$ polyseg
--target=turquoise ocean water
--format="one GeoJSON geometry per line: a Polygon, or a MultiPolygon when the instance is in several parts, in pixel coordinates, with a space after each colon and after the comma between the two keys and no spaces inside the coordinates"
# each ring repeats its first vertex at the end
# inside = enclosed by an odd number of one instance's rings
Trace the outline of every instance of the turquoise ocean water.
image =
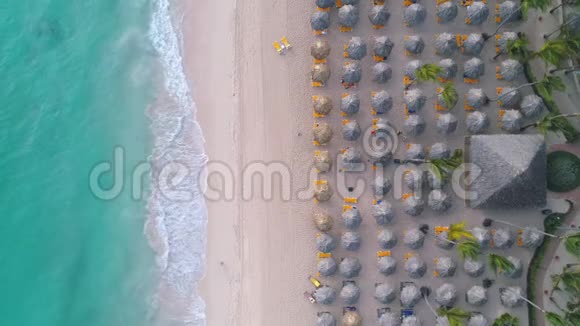
{"type": "MultiPolygon", "coordinates": [[[[99,200],[89,189],[89,175],[93,166],[103,161],[112,161],[114,148],[120,147],[125,150],[125,166],[129,170],[147,160],[158,161],[156,153],[171,144],[158,139],[167,123],[157,126],[151,123],[151,111],[161,84],[156,78],[164,68],[161,50],[154,42],[152,21],[164,0],[2,0],[0,4],[0,202],[2,206],[0,233],[0,324],[10,326],[44,325],[49,326],[145,326],[151,323],[156,305],[159,275],[167,275],[166,270],[170,269],[171,238],[164,233],[172,227],[170,218],[158,219],[159,210],[167,214],[180,206],[166,208],[153,191],[147,191],[143,200],[133,200],[130,186],[131,175],[125,176],[126,187],[115,200],[99,200]],[[147,230],[166,248],[154,244],[157,260],[144,232],[147,219],[153,220],[147,230]]],[[[113,178],[108,174],[100,180],[105,188],[112,184],[113,178]]],[[[200,278],[201,259],[195,277],[200,278]]],[[[171,114],[169,120],[179,118],[178,114],[171,114]]],[[[163,116],[163,112],[155,112],[156,118],[163,116]]],[[[203,251],[204,240],[197,249],[203,251]]],[[[174,281],[165,276],[166,284],[174,281]]]]}

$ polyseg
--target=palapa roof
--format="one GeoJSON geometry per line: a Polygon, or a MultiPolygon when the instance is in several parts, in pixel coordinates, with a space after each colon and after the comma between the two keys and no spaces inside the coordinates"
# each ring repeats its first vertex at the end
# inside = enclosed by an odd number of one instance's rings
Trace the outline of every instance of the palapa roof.
{"type": "Polygon", "coordinates": [[[342,246],[345,250],[354,251],[358,250],[360,248],[361,242],[362,239],[360,234],[354,231],[347,231],[342,233],[341,240],[341,244],[342,246]]]}
{"type": "Polygon", "coordinates": [[[350,116],[351,115],[355,114],[359,111],[360,107],[360,98],[358,94],[356,93],[351,93],[341,99],[341,111],[350,116]]]}
{"type": "Polygon", "coordinates": [[[377,83],[382,84],[387,82],[391,79],[392,75],[392,67],[388,64],[384,62],[378,62],[373,66],[372,70],[373,76],[373,81],[377,83]]]}
{"type": "Polygon", "coordinates": [[[322,173],[330,171],[330,170],[332,166],[332,160],[328,151],[319,151],[314,157],[314,165],[317,170],[322,173]]]}
{"type": "Polygon", "coordinates": [[[456,302],[457,298],[457,290],[454,284],[448,283],[444,283],[435,290],[435,301],[441,305],[452,306],[456,302]]]}
{"type": "Polygon", "coordinates": [[[463,53],[467,55],[478,56],[479,56],[484,46],[485,42],[482,34],[478,33],[470,33],[467,38],[463,44],[463,53]]]}
{"type": "Polygon", "coordinates": [[[422,144],[414,143],[410,143],[406,145],[405,159],[410,160],[420,160],[425,159],[426,155],[426,153],[425,149],[422,144]]]}
{"type": "Polygon", "coordinates": [[[315,0],[316,6],[320,8],[327,9],[325,8],[330,8],[335,5],[335,0],[315,0]]]}
{"type": "Polygon", "coordinates": [[[338,268],[338,266],[335,260],[331,257],[326,257],[328,258],[323,258],[318,261],[318,266],[317,264],[318,272],[319,272],[321,276],[329,276],[333,275],[337,272],[338,268]]]}
{"type": "Polygon", "coordinates": [[[317,184],[315,187],[314,198],[319,201],[322,202],[327,201],[332,197],[333,193],[333,192],[328,183],[323,183],[325,184],[317,184]]]}
{"type": "Polygon", "coordinates": [[[374,194],[381,197],[385,195],[391,190],[392,186],[391,182],[389,178],[385,176],[377,176],[374,181],[372,186],[374,194]]]}
{"type": "Polygon", "coordinates": [[[313,128],[313,136],[314,140],[318,142],[322,145],[327,144],[332,139],[333,133],[331,127],[326,123],[316,123],[313,128]]]}
{"type": "Polygon", "coordinates": [[[468,114],[466,120],[466,124],[468,132],[472,134],[477,134],[482,133],[487,130],[490,124],[489,118],[485,112],[475,111],[468,114]]]}
{"type": "Polygon", "coordinates": [[[333,107],[332,101],[330,97],[328,96],[322,96],[320,95],[313,98],[313,108],[315,112],[319,114],[326,115],[330,113],[333,107]]]}
{"type": "Polygon", "coordinates": [[[332,216],[324,212],[315,212],[313,215],[313,220],[316,227],[319,231],[326,232],[331,230],[334,222],[332,216]]]}
{"type": "Polygon", "coordinates": [[[351,305],[356,304],[358,300],[360,297],[360,288],[353,282],[348,282],[343,285],[339,295],[342,300],[344,304],[351,305]]]}
{"type": "Polygon", "coordinates": [[[347,210],[345,210],[342,214],[342,216],[343,222],[346,228],[351,229],[357,229],[360,225],[362,222],[362,218],[360,214],[360,211],[355,207],[352,208],[347,210]]]}
{"type": "Polygon", "coordinates": [[[329,80],[331,74],[330,69],[328,65],[324,63],[320,63],[322,64],[315,64],[312,69],[312,81],[316,82],[325,83],[329,80]]]}
{"type": "Polygon", "coordinates": [[[494,248],[501,249],[508,249],[512,247],[515,241],[515,239],[514,235],[509,228],[499,228],[495,230],[494,231],[492,235],[493,240],[494,248]]]}
{"type": "Polygon", "coordinates": [[[477,306],[480,306],[484,304],[488,301],[487,294],[487,290],[483,287],[479,285],[474,285],[467,291],[466,296],[466,300],[469,304],[477,306]]]}
{"type": "Polygon", "coordinates": [[[422,188],[424,184],[425,180],[424,179],[424,172],[421,170],[414,168],[406,170],[405,170],[403,174],[403,180],[405,185],[411,190],[418,190],[422,188]]]}
{"type": "Polygon", "coordinates": [[[484,73],[484,63],[480,58],[474,57],[464,63],[464,77],[472,79],[477,79],[483,75],[484,73]]]}
{"type": "Polygon", "coordinates": [[[452,56],[456,52],[458,48],[456,39],[454,34],[449,33],[440,33],[435,36],[434,45],[437,54],[445,57],[452,56]]]}
{"type": "Polygon", "coordinates": [[[346,5],[342,6],[339,10],[338,14],[339,22],[342,26],[349,27],[356,27],[354,26],[358,23],[359,17],[359,11],[358,7],[351,5],[346,5]]]}
{"type": "Polygon", "coordinates": [[[451,153],[450,147],[445,143],[441,142],[437,142],[430,146],[429,151],[429,158],[432,159],[436,159],[449,158],[451,153]]]}
{"type": "Polygon", "coordinates": [[[371,104],[373,109],[378,113],[385,113],[391,110],[391,109],[393,105],[393,99],[390,95],[386,90],[382,90],[380,91],[372,94],[371,99],[371,104]]]}
{"type": "Polygon", "coordinates": [[[440,115],[439,115],[437,119],[437,129],[439,133],[444,134],[450,134],[454,132],[457,128],[458,122],[457,118],[452,114],[450,113],[445,113],[440,115]]]}
{"type": "Polygon", "coordinates": [[[343,73],[342,78],[344,82],[351,84],[360,82],[360,81],[362,77],[362,67],[359,61],[352,61],[350,62],[346,62],[343,67],[343,73]]]}
{"type": "Polygon", "coordinates": [[[342,0],[342,4],[345,5],[357,5],[359,2],[359,0],[342,0]]]}
{"type": "Polygon", "coordinates": [[[451,21],[456,18],[456,17],[458,13],[458,8],[456,4],[452,1],[447,1],[443,3],[436,6],[436,15],[439,19],[438,22],[442,23],[446,23],[451,21]]]}
{"type": "Polygon", "coordinates": [[[369,19],[371,23],[372,24],[378,26],[382,26],[386,24],[390,16],[390,14],[386,6],[384,5],[376,5],[371,7],[369,11],[369,19]]]}
{"type": "Polygon", "coordinates": [[[476,240],[482,249],[488,248],[491,240],[492,238],[490,230],[488,229],[476,226],[477,227],[473,227],[471,231],[476,240]]]}
{"type": "Polygon", "coordinates": [[[464,260],[463,268],[466,273],[467,274],[472,277],[478,277],[482,275],[484,273],[485,269],[485,264],[482,262],[477,260],[473,260],[468,258],[464,260]]]}
{"type": "Polygon", "coordinates": [[[384,304],[388,304],[392,302],[396,297],[398,290],[394,285],[388,282],[384,282],[386,283],[381,283],[376,285],[375,288],[375,294],[374,296],[376,300],[380,303],[384,304]]]}
{"type": "Polygon", "coordinates": [[[317,250],[324,253],[328,253],[332,251],[336,248],[336,242],[332,236],[330,234],[326,233],[322,233],[316,237],[316,242],[317,250]]]}
{"type": "Polygon", "coordinates": [[[467,7],[466,19],[466,23],[470,25],[480,25],[488,19],[489,13],[489,9],[487,5],[481,1],[475,1],[467,7]]]}
{"type": "Polygon", "coordinates": [[[442,256],[444,257],[440,257],[436,258],[435,269],[439,274],[439,277],[450,277],[454,276],[457,266],[456,262],[450,257],[448,256],[442,256]]]}
{"type": "Polygon", "coordinates": [[[544,239],[544,234],[539,231],[536,227],[525,227],[523,230],[522,234],[522,238],[523,246],[529,248],[536,248],[542,244],[544,239]]]}
{"type": "Polygon", "coordinates": [[[501,121],[501,125],[502,129],[508,132],[513,133],[519,133],[523,123],[523,117],[519,110],[505,110],[502,116],[501,121]]]}
{"type": "Polygon", "coordinates": [[[316,326],[336,326],[337,324],[336,318],[330,313],[328,312],[323,312],[318,314],[317,318],[317,322],[316,326]]]}
{"type": "Polygon", "coordinates": [[[500,3],[498,10],[498,15],[502,22],[513,22],[522,19],[522,12],[520,8],[520,5],[515,3],[515,1],[507,0],[500,3]]]}
{"type": "Polygon", "coordinates": [[[378,203],[371,206],[371,214],[375,219],[376,223],[379,225],[384,225],[392,222],[395,216],[392,206],[389,202],[383,200],[378,203]]]}
{"type": "Polygon", "coordinates": [[[423,277],[427,269],[426,264],[422,259],[417,256],[412,256],[406,260],[405,265],[404,263],[404,268],[410,278],[415,279],[423,277]]]}
{"type": "Polygon", "coordinates": [[[388,276],[392,274],[396,271],[396,261],[393,257],[389,256],[386,256],[378,258],[377,263],[377,267],[379,272],[386,276],[388,276]]]}
{"type": "Polygon", "coordinates": [[[467,102],[469,106],[474,108],[475,109],[479,109],[484,106],[488,102],[488,98],[486,94],[483,89],[479,88],[470,88],[467,94],[467,102]]]}
{"type": "Polygon", "coordinates": [[[420,89],[416,88],[409,90],[405,92],[403,99],[407,107],[410,112],[416,112],[423,108],[426,102],[427,98],[420,89]]]}
{"type": "Polygon", "coordinates": [[[420,290],[414,283],[404,283],[401,290],[400,297],[401,305],[404,307],[412,308],[419,302],[422,297],[420,290]]]}
{"type": "Polygon", "coordinates": [[[429,170],[428,170],[426,174],[427,174],[427,182],[430,188],[434,190],[439,190],[443,188],[443,186],[447,184],[447,179],[445,178],[440,178],[433,173],[433,171],[429,170]]]}
{"type": "Polygon", "coordinates": [[[500,73],[503,79],[507,81],[513,81],[517,79],[523,75],[524,71],[523,65],[519,61],[512,59],[508,59],[503,61],[500,65],[500,73]]]}
{"type": "Polygon", "coordinates": [[[417,114],[411,114],[405,119],[403,129],[405,133],[406,134],[410,136],[416,136],[421,134],[425,131],[426,123],[422,116],[417,114]]]}
{"type": "Polygon", "coordinates": [[[520,106],[520,111],[523,115],[525,117],[529,119],[533,119],[539,117],[543,112],[547,110],[542,98],[535,94],[530,94],[523,97],[520,106]]]}
{"type": "Polygon", "coordinates": [[[330,45],[328,41],[323,39],[318,39],[315,43],[311,45],[311,49],[310,47],[312,57],[316,59],[321,60],[326,58],[329,56],[331,49],[330,45]]]}
{"type": "Polygon", "coordinates": [[[474,164],[481,169],[481,175],[474,180],[466,180],[466,191],[471,191],[478,194],[478,198],[466,200],[466,204],[472,208],[506,208],[543,207],[546,202],[546,146],[543,136],[539,135],[480,135],[465,137],[465,162],[474,164]]]}
{"type": "Polygon", "coordinates": [[[453,59],[447,58],[446,58],[439,61],[439,67],[442,69],[438,76],[444,79],[449,80],[455,78],[456,75],[458,70],[458,66],[453,59]]]}
{"type": "Polygon", "coordinates": [[[421,320],[415,315],[410,315],[412,316],[407,316],[403,317],[401,326],[421,326],[422,324],[421,320]]]}
{"type": "Polygon", "coordinates": [[[391,230],[387,228],[383,228],[379,232],[377,236],[377,240],[380,248],[383,249],[391,249],[396,245],[397,241],[397,237],[395,233],[391,230]]]}
{"type": "Polygon", "coordinates": [[[406,65],[404,71],[404,75],[412,79],[416,79],[416,71],[423,66],[423,64],[421,60],[410,60],[406,65]]]}
{"type": "Polygon", "coordinates": [[[357,163],[362,162],[362,155],[359,149],[355,147],[347,147],[341,155],[341,158],[342,162],[349,163],[357,163]]]}
{"type": "Polygon", "coordinates": [[[328,305],[332,304],[335,301],[336,297],[336,290],[331,287],[327,286],[324,286],[317,288],[313,294],[314,297],[317,303],[328,305]]]}
{"type": "Polygon", "coordinates": [[[414,227],[406,230],[403,235],[403,241],[405,245],[412,249],[417,249],[422,247],[424,242],[425,237],[425,233],[422,232],[418,227],[414,227]]]}
{"type": "Polygon", "coordinates": [[[403,16],[403,21],[406,25],[411,27],[419,25],[423,23],[425,19],[427,14],[426,10],[424,6],[418,3],[414,3],[404,9],[403,16]]]}
{"type": "Polygon", "coordinates": [[[365,42],[363,41],[361,37],[352,37],[348,42],[345,50],[347,54],[350,59],[360,60],[366,56],[367,52],[367,46],[365,42]]]}
{"type": "Polygon", "coordinates": [[[360,274],[359,273],[362,268],[362,266],[358,258],[354,257],[345,257],[339,264],[339,272],[342,277],[347,278],[351,278],[356,277],[360,274]]]}
{"type": "Polygon", "coordinates": [[[434,212],[439,213],[443,213],[447,211],[452,205],[451,199],[447,193],[438,189],[435,189],[430,192],[428,196],[428,205],[434,212]]]}
{"type": "Polygon", "coordinates": [[[468,322],[467,326],[489,326],[490,324],[490,322],[480,313],[473,313],[469,319],[468,318],[468,322]]]}
{"type": "Polygon", "coordinates": [[[342,130],[343,138],[348,141],[355,141],[360,137],[361,133],[361,129],[357,121],[356,120],[352,120],[344,124],[343,123],[342,130]]]}
{"type": "Polygon", "coordinates": [[[515,32],[511,32],[507,31],[502,33],[501,33],[499,38],[497,40],[497,45],[500,50],[500,53],[506,54],[508,50],[508,46],[509,42],[517,40],[519,38],[517,33],[515,32]]]}
{"type": "Polygon", "coordinates": [[[425,44],[422,38],[418,35],[413,35],[406,37],[404,41],[404,46],[405,50],[412,54],[418,55],[419,54],[424,50],[425,44]]]}
{"type": "Polygon", "coordinates": [[[382,36],[374,38],[373,49],[374,55],[385,58],[388,58],[394,46],[394,44],[388,36],[382,36]]]}
{"type": "Polygon", "coordinates": [[[393,312],[388,311],[383,314],[379,317],[378,324],[380,326],[400,326],[401,324],[401,320],[400,315],[393,312]]]}
{"type": "Polygon", "coordinates": [[[322,11],[318,11],[318,10],[313,13],[310,20],[311,24],[311,28],[314,30],[319,31],[323,31],[329,28],[330,24],[330,16],[328,12],[322,11]]]}
{"type": "Polygon", "coordinates": [[[361,326],[362,324],[362,320],[363,320],[360,314],[356,311],[347,310],[343,315],[342,320],[342,325],[345,326],[361,326]]]}
{"type": "Polygon", "coordinates": [[[523,290],[519,287],[515,286],[513,287],[508,287],[500,290],[500,300],[503,305],[508,308],[514,308],[522,305],[523,301],[522,296],[523,298],[523,290]]]}
{"type": "Polygon", "coordinates": [[[449,236],[447,231],[443,231],[441,232],[435,236],[435,244],[439,247],[443,249],[451,249],[454,245],[454,243],[448,241],[449,236]]]}
{"type": "Polygon", "coordinates": [[[501,91],[498,97],[498,100],[500,107],[505,108],[517,108],[519,105],[521,98],[521,93],[519,89],[511,87],[504,87],[501,91]]]}

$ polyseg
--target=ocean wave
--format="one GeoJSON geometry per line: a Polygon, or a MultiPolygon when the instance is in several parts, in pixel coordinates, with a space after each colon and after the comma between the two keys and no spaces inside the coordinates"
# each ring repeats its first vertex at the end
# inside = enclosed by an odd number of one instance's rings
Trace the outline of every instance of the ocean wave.
{"type": "Polygon", "coordinates": [[[206,247],[207,210],[200,186],[199,173],[205,166],[207,159],[204,149],[204,141],[201,129],[196,119],[196,108],[185,76],[180,48],[180,32],[172,21],[170,0],[155,0],[150,35],[153,46],[158,54],[164,77],[165,96],[149,113],[154,144],[151,159],[151,193],[148,203],[148,220],[144,229],[157,256],[157,261],[160,272],[160,281],[156,302],[159,311],[160,319],[173,325],[205,326],[205,304],[197,293],[197,284],[204,274],[206,247]],[[180,194],[187,194],[190,198],[168,196],[159,182],[164,170],[169,169],[177,162],[181,168],[185,167],[189,173],[171,190],[180,194]]]}

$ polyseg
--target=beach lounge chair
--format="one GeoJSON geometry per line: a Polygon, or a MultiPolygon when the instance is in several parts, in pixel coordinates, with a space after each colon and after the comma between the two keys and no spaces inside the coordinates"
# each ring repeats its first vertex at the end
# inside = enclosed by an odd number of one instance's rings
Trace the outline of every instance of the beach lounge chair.
{"type": "Polygon", "coordinates": [[[496,66],[495,70],[496,74],[495,73],[496,79],[501,80],[503,79],[503,77],[501,73],[501,68],[500,66],[496,66]]]}
{"type": "Polygon", "coordinates": [[[518,227],[517,234],[517,238],[516,245],[520,247],[523,247],[524,245],[522,234],[523,234],[523,229],[519,228],[518,227]]]}
{"type": "Polygon", "coordinates": [[[497,87],[496,90],[496,94],[498,97],[498,98],[497,102],[500,107],[502,106],[502,102],[499,98],[500,94],[502,94],[503,90],[503,87],[497,87]]]}
{"type": "Polygon", "coordinates": [[[384,251],[379,251],[377,252],[377,256],[378,258],[383,257],[390,257],[391,255],[391,251],[389,250],[382,250],[384,251]]]}
{"type": "Polygon", "coordinates": [[[277,41],[276,41],[272,43],[274,44],[273,45],[276,50],[278,53],[278,54],[282,55],[284,53],[284,49],[282,45],[277,41]]]}
{"type": "Polygon", "coordinates": [[[435,235],[437,235],[437,236],[443,232],[445,232],[449,230],[449,227],[447,226],[436,226],[435,229],[435,235]]]}
{"type": "Polygon", "coordinates": [[[495,50],[496,54],[500,54],[501,53],[501,49],[499,45],[499,40],[501,39],[501,35],[497,34],[499,35],[495,35],[495,50]]]}
{"type": "Polygon", "coordinates": [[[292,45],[290,44],[285,36],[283,36],[281,40],[283,45],[286,48],[284,49],[288,49],[292,48],[292,45]]]}

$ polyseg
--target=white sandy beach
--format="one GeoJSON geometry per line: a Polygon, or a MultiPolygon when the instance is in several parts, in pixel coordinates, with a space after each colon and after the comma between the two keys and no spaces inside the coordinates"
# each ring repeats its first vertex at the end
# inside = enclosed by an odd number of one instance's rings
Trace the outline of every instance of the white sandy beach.
{"type": "MultiPolygon", "coordinates": [[[[403,54],[402,42],[404,35],[414,33],[401,23],[402,4],[390,1],[391,18],[383,31],[372,30],[366,14],[370,6],[369,1],[361,1],[361,15],[358,27],[351,33],[339,34],[336,13],[334,9],[328,38],[333,48],[329,59],[332,75],[327,87],[319,89],[310,88],[310,45],[317,39],[311,32],[309,18],[314,9],[313,0],[281,1],[251,0],[246,1],[225,0],[188,3],[184,11],[184,39],[187,73],[191,81],[210,161],[226,162],[235,176],[235,199],[209,202],[208,252],[206,274],[201,290],[207,305],[208,325],[289,325],[313,325],[317,311],[330,311],[338,318],[343,305],[338,301],[330,307],[310,304],[303,296],[304,291],[313,289],[306,276],[316,273],[315,232],[310,216],[315,209],[326,210],[335,216],[334,236],[344,230],[339,220],[343,200],[336,195],[330,201],[317,206],[311,201],[283,201],[277,193],[272,201],[256,197],[244,201],[241,192],[241,173],[250,162],[281,162],[291,167],[294,195],[299,188],[305,188],[314,150],[311,139],[312,113],[310,96],[319,94],[332,96],[335,109],[325,120],[334,128],[335,136],[328,149],[332,154],[349,145],[340,135],[339,99],[344,90],[339,81],[342,64],[342,45],[352,36],[361,36],[370,44],[370,36],[388,34],[396,45],[388,62],[393,68],[393,79],[380,87],[370,79],[371,55],[363,58],[363,79],[356,91],[361,95],[361,110],[356,117],[363,130],[371,125],[369,97],[371,90],[387,89],[395,99],[395,107],[385,117],[400,128],[404,115],[401,105],[403,67],[410,59],[403,54]],[[287,36],[294,47],[286,56],[278,56],[271,44],[282,36],[287,36]]],[[[398,273],[388,278],[376,271],[376,225],[369,213],[372,195],[369,189],[358,201],[364,219],[360,230],[364,243],[359,251],[350,253],[338,248],[334,257],[358,256],[363,264],[363,271],[357,280],[362,292],[358,307],[368,325],[375,323],[377,304],[373,297],[375,283],[389,280],[396,284],[407,279],[402,267],[402,257],[409,250],[400,243],[393,251],[400,264],[398,273]]],[[[442,216],[433,215],[428,209],[418,218],[406,217],[391,194],[386,198],[394,204],[398,220],[392,227],[399,235],[409,226],[421,223],[444,225],[466,219],[473,227],[487,217],[505,217],[506,213],[465,210],[461,199],[455,198],[450,212],[442,216]]],[[[463,25],[465,9],[461,8],[453,28],[435,23],[435,2],[424,1],[428,14],[427,22],[414,31],[424,37],[426,48],[420,59],[426,62],[437,62],[432,43],[434,35],[447,30],[454,33],[493,31],[493,3],[490,7],[492,14],[483,28],[463,25]]],[[[435,111],[431,99],[422,112],[428,125],[425,134],[409,141],[428,145],[439,141],[448,142],[452,148],[462,147],[465,128],[462,98],[470,87],[457,78],[456,83],[461,100],[454,112],[461,123],[453,136],[439,136],[434,127],[435,111]]],[[[460,288],[458,306],[471,311],[477,310],[493,320],[501,310],[496,286],[490,290],[490,302],[482,308],[467,307],[462,295],[470,285],[481,283],[481,278],[469,279],[459,266],[456,278],[450,280],[460,288]]],[[[446,254],[456,257],[456,253],[436,248],[428,238],[425,247],[417,252],[427,262],[428,273],[416,283],[434,288],[447,280],[432,276],[432,257],[446,254]]],[[[486,73],[479,85],[490,95],[495,94],[495,87],[508,84],[495,80],[495,63],[489,62],[495,47],[490,40],[482,55],[486,64],[486,73]]],[[[538,210],[519,210],[508,214],[514,223],[540,226],[542,221],[538,210]]],[[[493,104],[486,109],[491,121],[490,133],[500,133],[497,121],[497,106],[493,104]]],[[[423,302],[417,306],[418,315],[430,326],[433,319],[423,302]]],[[[514,247],[510,253],[523,258],[526,268],[532,251],[514,247]]],[[[520,317],[523,325],[527,324],[526,306],[509,311],[520,317]]],[[[342,279],[335,276],[321,280],[339,289],[342,279]]],[[[525,272],[522,277],[508,282],[525,288],[525,272]]],[[[534,18],[517,28],[534,30],[534,18]]],[[[457,53],[454,58],[460,66],[469,58],[457,53]]],[[[427,95],[433,94],[435,85],[421,85],[427,95]]],[[[333,184],[336,178],[333,172],[323,177],[333,184]]],[[[370,183],[373,171],[368,169],[363,175],[370,183]]],[[[400,147],[395,156],[401,157],[405,150],[400,147]]],[[[211,178],[211,184],[218,187],[217,178],[211,178]]],[[[400,310],[398,301],[391,306],[400,310]]],[[[392,166],[386,172],[392,174],[392,166]]]]}

